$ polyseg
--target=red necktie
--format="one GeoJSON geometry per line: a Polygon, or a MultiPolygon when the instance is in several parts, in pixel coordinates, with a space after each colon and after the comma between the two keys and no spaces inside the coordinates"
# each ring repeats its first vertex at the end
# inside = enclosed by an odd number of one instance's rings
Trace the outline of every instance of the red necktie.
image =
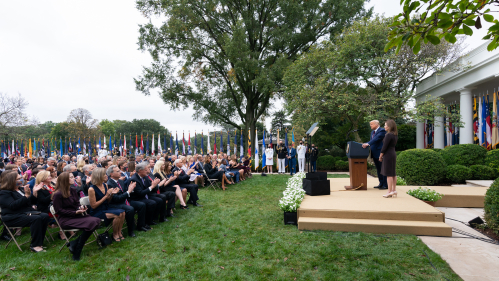
{"type": "MultiPolygon", "coordinates": [[[[159,188],[158,186],[157,193],[158,194],[160,194],[159,188]]],[[[148,174],[148,177],[151,181],[152,184],[152,180],[153,181],[149,175],[148,174]]]]}
{"type": "Polygon", "coordinates": [[[371,139],[374,137],[375,131],[373,131],[372,134],[371,139]]]}
{"type": "MultiPolygon", "coordinates": [[[[127,199],[125,199],[125,203],[127,206],[131,206],[130,205],[127,199]]],[[[121,191],[124,192],[120,184],[119,183],[118,181],[117,183],[121,191]]]]}

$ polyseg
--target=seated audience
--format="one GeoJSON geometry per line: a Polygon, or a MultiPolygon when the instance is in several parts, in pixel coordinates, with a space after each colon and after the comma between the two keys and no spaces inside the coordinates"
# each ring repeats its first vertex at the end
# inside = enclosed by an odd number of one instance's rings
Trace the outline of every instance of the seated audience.
{"type": "MultiPolygon", "coordinates": [[[[155,165],[154,172],[154,177],[161,180],[159,187],[161,193],[168,192],[173,192],[180,201],[180,209],[188,209],[187,204],[186,206],[185,200],[187,192],[187,189],[181,190],[180,186],[176,184],[175,180],[180,172],[180,171],[173,173],[171,167],[171,162],[158,161],[155,165]],[[183,194],[185,190],[185,195],[183,194]]],[[[173,208],[175,206],[173,203],[173,208]]]]}
{"type": "Polygon", "coordinates": [[[203,168],[207,175],[209,179],[217,179],[220,183],[221,181],[222,189],[225,190],[225,182],[229,183],[226,177],[224,172],[219,170],[217,165],[217,161],[216,160],[212,161],[212,159],[210,155],[206,155],[204,164],[205,163],[203,168]]]}

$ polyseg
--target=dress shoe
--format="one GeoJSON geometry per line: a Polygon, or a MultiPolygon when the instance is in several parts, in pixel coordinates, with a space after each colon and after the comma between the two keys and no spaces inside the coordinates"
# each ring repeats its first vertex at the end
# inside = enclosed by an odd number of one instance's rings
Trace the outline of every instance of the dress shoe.
{"type": "Polygon", "coordinates": [[[2,235],[1,237],[0,235],[0,239],[7,241],[10,241],[11,239],[11,237],[7,235],[2,235]]]}
{"type": "Polygon", "coordinates": [[[193,204],[193,201],[191,200],[189,200],[185,203],[188,204],[193,204]]]}
{"type": "Polygon", "coordinates": [[[192,204],[193,206],[202,207],[204,206],[199,204],[199,203],[196,202],[192,204]]]}
{"type": "Polygon", "coordinates": [[[157,225],[159,223],[154,222],[153,220],[152,222],[148,224],[153,225],[157,225]]]}
{"type": "Polygon", "coordinates": [[[148,229],[144,227],[137,228],[138,231],[148,232],[146,231],[150,230],[150,228],[148,229]]]}
{"type": "Polygon", "coordinates": [[[173,214],[170,214],[165,217],[171,217],[173,218],[178,217],[173,214]]]}
{"type": "Polygon", "coordinates": [[[374,188],[380,188],[382,186],[378,185],[376,186],[372,187],[374,188]]]}
{"type": "Polygon", "coordinates": [[[149,230],[153,229],[148,225],[146,224],[144,227],[145,229],[149,230]]]}
{"type": "Polygon", "coordinates": [[[129,232],[128,237],[132,237],[132,238],[136,237],[135,233],[133,232],[131,233],[130,234],[129,232]]]}
{"type": "Polygon", "coordinates": [[[67,245],[68,248],[71,253],[73,253],[75,248],[78,242],[79,238],[79,236],[77,239],[70,241],[67,245]]]}
{"type": "Polygon", "coordinates": [[[164,218],[163,218],[159,219],[160,224],[161,223],[164,222],[168,222],[168,219],[164,218]]]}
{"type": "Polygon", "coordinates": [[[385,186],[384,186],[383,187],[379,187],[380,190],[385,190],[389,188],[385,186]]]}

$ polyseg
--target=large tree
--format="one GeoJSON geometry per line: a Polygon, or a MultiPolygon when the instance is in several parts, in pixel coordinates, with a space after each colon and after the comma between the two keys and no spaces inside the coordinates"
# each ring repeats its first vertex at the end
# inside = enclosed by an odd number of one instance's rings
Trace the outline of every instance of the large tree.
{"type": "MultiPolygon", "coordinates": [[[[326,42],[313,48],[311,52],[305,54],[287,70],[284,81],[287,86],[286,97],[289,110],[294,110],[297,119],[307,120],[310,124],[314,121],[322,121],[327,118],[338,117],[347,119],[352,125],[352,130],[360,130],[359,124],[374,119],[385,120],[389,118],[401,118],[407,115],[406,104],[413,96],[416,85],[429,74],[439,70],[459,57],[460,51],[459,46],[446,43],[435,46],[431,44],[421,45],[421,52],[415,55],[409,47],[403,47],[398,54],[393,50],[385,52],[384,47],[388,41],[387,36],[390,30],[391,19],[378,16],[372,19],[365,19],[355,22],[352,26],[347,28],[331,42],[326,42]]],[[[362,141],[357,131],[354,134],[356,141],[362,141]]],[[[424,111],[418,110],[418,115],[422,115],[424,111]]],[[[431,107],[433,114],[436,107],[431,107]]]]}
{"type": "Polygon", "coordinates": [[[29,124],[29,119],[25,111],[28,103],[19,93],[17,96],[11,96],[0,92],[0,135],[3,136],[13,137],[18,135],[18,134],[22,133],[22,127],[29,124]]]}
{"type": "Polygon", "coordinates": [[[193,105],[196,112],[194,118],[216,125],[226,124],[241,129],[251,129],[251,135],[254,136],[256,121],[262,116],[266,115],[277,93],[281,91],[281,82],[284,69],[301,54],[322,38],[335,35],[352,22],[369,14],[364,8],[365,0],[303,0],[299,1],[281,0],[138,0],[137,7],[146,17],[159,16],[165,21],[157,25],[151,23],[140,26],[139,49],[150,53],[153,59],[151,66],[144,68],[142,76],[135,80],[137,90],[149,96],[151,89],[158,89],[162,100],[174,109],[193,105]]]}

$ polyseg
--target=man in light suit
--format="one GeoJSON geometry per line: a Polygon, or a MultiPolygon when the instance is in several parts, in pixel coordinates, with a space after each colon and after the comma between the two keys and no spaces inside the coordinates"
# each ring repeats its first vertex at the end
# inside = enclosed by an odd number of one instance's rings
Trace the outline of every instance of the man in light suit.
{"type": "Polygon", "coordinates": [[[385,136],[386,132],[384,128],[380,127],[380,124],[378,120],[374,120],[370,122],[370,126],[372,130],[370,141],[362,145],[363,148],[370,146],[371,156],[375,164],[378,176],[379,181],[379,185],[374,187],[375,188],[384,189],[388,189],[387,181],[386,177],[381,174],[381,170],[382,162],[379,161],[380,154],[383,144],[383,140],[385,136]]]}

